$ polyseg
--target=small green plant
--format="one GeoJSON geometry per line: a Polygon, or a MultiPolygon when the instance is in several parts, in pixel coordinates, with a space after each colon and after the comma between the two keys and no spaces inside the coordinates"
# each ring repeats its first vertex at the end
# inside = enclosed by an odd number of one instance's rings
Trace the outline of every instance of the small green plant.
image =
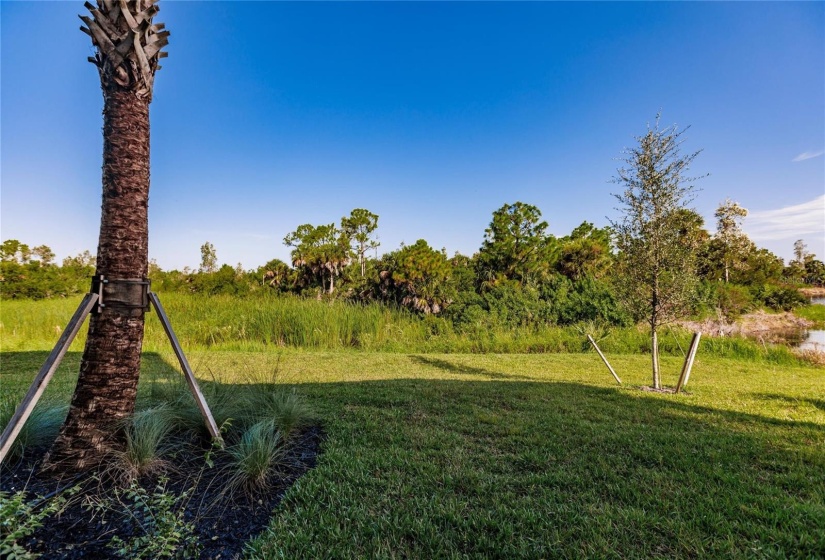
{"type": "Polygon", "coordinates": [[[128,480],[153,472],[161,471],[168,465],[162,457],[168,437],[174,426],[174,417],[168,406],[162,405],[134,413],[125,423],[124,428],[125,444],[123,449],[115,452],[115,460],[112,467],[128,480]]]}
{"type": "Polygon", "coordinates": [[[234,471],[231,476],[231,486],[236,488],[241,487],[248,491],[262,490],[268,487],[270,477],[272,469],[282,461],[284,455],[283,440],[273,420],[263,420],[254,424],[244,432],[239,442],[227,449],[231,459],[231,467],[234,471]]]}
{"type": "MultiPolygon", "coordinates": [[[[36,555],[28,551],[19,544],[20,540],[32,534],[37,528],[41,526],[44,519],[60,511],[67,500],[62,496],[54,497],[41,507],[37,507],[39,500],[31,502],[26,502],[26,492],[21,490],[12,494],[0,491],[0,557],[8,560],[36,558],[36,555]]],[[[68,492],[73,493],[77,491],[76,487],[68,492]]]]}
{"type": "Polygon", "coordinates": [[[189,497],[189,490],[177,496],[167,491],[166,487],[167,481],[166,477],[161,477],[152,493],[133,481],[126,490],[115,491],[116,506],[104,503],[104,507],[120,507],[138,528],[136,535],[125,541],[118,536],[113,537],[110,546],[119,557],[133,559],[151,559],[162,558],[179,559],[198,558],[200,548],[193,523],[185,521],[183,505],[189,497]]]}

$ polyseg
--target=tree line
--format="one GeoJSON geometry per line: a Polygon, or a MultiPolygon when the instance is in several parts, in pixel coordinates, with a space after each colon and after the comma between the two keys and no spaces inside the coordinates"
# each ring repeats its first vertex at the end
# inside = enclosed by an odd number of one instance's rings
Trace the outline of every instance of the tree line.
{"type": "MultiPolygon", "coordinates": [[[[617,267],[627,249],[620,250],[616,225],[599,228],[586,221],[564,236],[552,236],[539,208],[520,201],[505,204],[494,211],[479,250],[471,256],[434,249],[424,238],[376,257],[379,216],[365,209],[355,209],[337,224],[303,224],[284,237],[284,244],[291,248],[291,263],[274,259],[252,270],[226,264],[219,266],[216,248],[207,241],[201,248],[201,262],[198,270],[164,270],[150,261],[149,274],[155,290],[245,296],[267,293],[343,299],[357,302],[378,301],[401,306],[423,315],[444,315],[460,326],[476,322],[484,315],[505,327],[541,322],[568,324],[594,319],[613,324],[627,324],[635,319],[627,304],[620,303],[617,267]]],[[[681,209],[677,216],[679,224],[671,225],[695,263],[698,279],[697,292],[690,302],[694,311],[719,309],[731,317],[759,306],[785,310],[804,302],[794,288],[800,285],[825,286],[825,265],[798,240],[794,249],[795,258],[785,265],[782,259],[752,242],[740,228],[747,211],[733,201],[725,200],[716,211],[716,233],[709,233],[702,217],[693,210],[681,209]]],[[[95,258],[87,251],[56,264],[53,251],[44,245],[33,248],[13,238],[0,244],[0,294],[7,299],[38,299],[69,296],[87,292],[95,266],[95,258]]]]}

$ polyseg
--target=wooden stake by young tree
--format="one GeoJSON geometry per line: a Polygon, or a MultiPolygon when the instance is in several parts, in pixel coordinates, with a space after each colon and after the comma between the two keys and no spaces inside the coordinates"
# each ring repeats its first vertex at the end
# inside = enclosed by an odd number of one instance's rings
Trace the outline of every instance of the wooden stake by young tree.
{"type": "MultiPolygon", "coordinates": [[[[148,262],[149,126],[149,106],[152,96],[154,76],[169,34],[162,24],[152,24],[158,9],[155,0],[98,0],[97,5],[84,4],[92,16],[79,16],[85,25],[80,29],[90,36],[97,53],[88,59],[96,66],[100,77],[104,103],[103,122],[102,210],[96,274],[110,280],[115,287],[119,280],[138,281],[146,277],[148,262]]],[[[46,465],[81,470],[96,465],[111,447],[113,424],[133,411],[137,392],[144,325],[145,308],[139,302],[109,298],[109,303],[92,316],[77,383],[67,418],[53,447],[46,465]]]]}
{"type": "Polygon", "coordinates": [[[600,357],[612,375],[619,385],[622,384],[621,380],[616,373],[604,355],[591,335],[588,334],[587,337],[588,340],[597,352],[600,357]]]}

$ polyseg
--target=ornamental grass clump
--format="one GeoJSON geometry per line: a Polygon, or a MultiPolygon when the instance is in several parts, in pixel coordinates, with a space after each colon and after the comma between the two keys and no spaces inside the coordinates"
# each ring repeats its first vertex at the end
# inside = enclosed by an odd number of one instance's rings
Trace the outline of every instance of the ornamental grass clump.
{"type": "Polygon", "coordinates": [[[289,391],[279,390],[272,390],[257,394],[248,404],[248,410],[260,418],[270,419],[274,424],[284,440],[288,441],[296,435],[300,430],[309,426],[317,419],[316,415],[311,408],[294,390],[289,391]]]}
{"type": "Polygon", "coordinates": [[[284,455],[283,439],[275,424],[272,420],[262,420],[249,427],[242,435],[240,441],[227,449],[230,457],[230,467],[232,471],[230,478],[230,488],[242,488],[246,491],[259,491],[268,488],[273,469],[283,461],[284,455]]]}
{"type": "MultiPolygon", "coordinates": [[[[243,393],[238,385],[222,383],[213,377],[213,381],[202,385],[202,390],[214,420],[218,427],[225,427],[236,424],[235,420],[244,413],[245,407],[243,393]]],[[[188,388],[184,388],[179,393],[176,399],[171,403],[171,407],[174,411],[178,427],[199,439],[209,439],[211,435],[202,413],[188,388]]]]}
{"type": "MultiPolygon", "coordinates": [[[[19,459],[26,449],[46,447],[52,443],[56,437],[68,411],[68,406],[42,402],[36,406],[18,434],[8,454],[9,459],[19,459]]],[[[7,396],[0,400],[0,429],[5,429],[12,417],[19,403],[17,399],[7,396]]]]}
{"type": "Polygon", "coordinates": [[[170,465],[162,456],[171,448],[170,435],[175,426],[175,416],[168,405],[160,405],[136,412],[125,421],[123,426],[124,444],[123,448],[113,452],[114,459],[112,466],[114,470],[127,480],[133,480],[141,476],[165,470],[170,465]]]}

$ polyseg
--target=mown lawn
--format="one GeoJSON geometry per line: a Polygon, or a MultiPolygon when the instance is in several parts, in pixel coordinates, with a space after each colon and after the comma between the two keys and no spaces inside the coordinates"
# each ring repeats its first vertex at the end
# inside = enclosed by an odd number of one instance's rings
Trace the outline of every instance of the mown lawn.
{"type": "MultiPolygon", "coordinates": [[[[699,357],[686,395],[666,395],[643,392],[638,387],[648,383],[648,359],[643,356],[609,356],[625,385],[618,387],[595,354],[510,355],[402,354],[356,352],[222,352],[201,350],[190,352],[190,360],[207,386],[211,379],[248,384],[276,381],[296,387],[323,417],[327,438],[317,467],[292,487],[272,518],[271,528],[250,545],[249,558],[610,558],[659,557],[824,558],[825,549],[825,369],[699,357]]],[[[23,386],[45,358],[46,352],[6,352],[1,355],[3,391],[23,386]]],[[[142,385],[163,382],[175,361],[170,354],[146,354],[142,385]]],[[[80,354],[71,352],[48,395],[69,392],[80,354]]],[[[676,357],[663,359],[667,383],[674,383],[681,363],[676,357]]]]}

